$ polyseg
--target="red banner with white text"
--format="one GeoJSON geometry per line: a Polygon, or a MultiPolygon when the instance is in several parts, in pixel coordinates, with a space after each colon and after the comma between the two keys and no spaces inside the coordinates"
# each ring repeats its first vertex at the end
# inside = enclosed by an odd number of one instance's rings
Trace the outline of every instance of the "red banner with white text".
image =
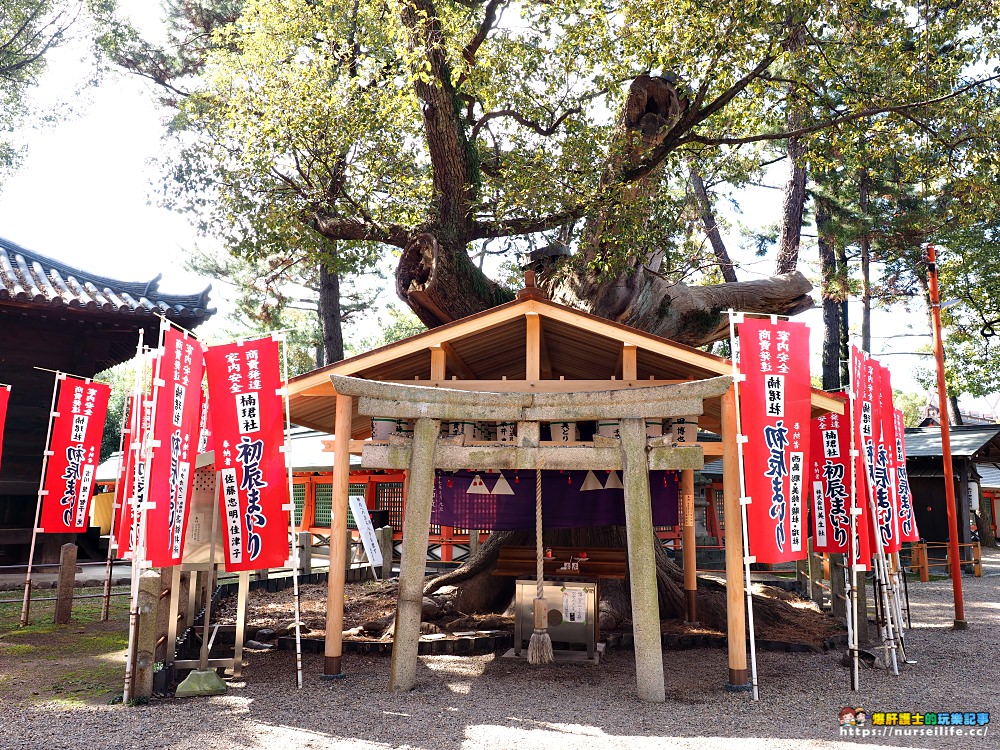
{"type": "Polygon", "coordinates": [[[4,428],[9,401],[11,390],[11,386],[3,384],[0,388],[0,467],[2,467],[2,456],[3,444],[4,428]]]}
{"type": "Polygon", "coordinates": [[[284,407],[278,342],[270,338],[211,347],[205,352],[216,470],[220,486],[220,512],[226,540],[226,571],[256,570],[284,566],[289,558],[289,495],[284,453],[284,407]]]}
{"type": "MultiPolygon", "coordinates": [[[[854,393],[852,420],[852,429],[854,433],[855,447],[858,453],[855,466],[856,480],[855,504],[859,510],[855,541],[855,561],[858,566],[866,570],[870,567],[871,557],[872,533],[870,529],[871,517],[868,490],[870,479],[866,465],[864,450],[867,443],[872,443],[874,428],[872,414],[871,392],[867,395],[867,400],[862,400],[861,393],[868,373],[867,358],[856,346],[851,347],[851,380],[854,393]]],[[[874,387],[866,389],[871,391],[874,387]]]]}
{"type": "Polygon", "coordinates": [[[772,563],[804,559],[807,553],[805,491],[809,453],[810,403],[811,389],[809,368],[808,329],[805,324],[749,319],[739,325],[739,367],[745,378],[740,390],[740,410],[742,431],[747,440],[744,446],[744,469],[747,496],[752,500],[747,507],[749,550],[759,563],[772,563]]]}
{"type": "Polygon", "coordinates": [[[160,357],[157,365],[158,381],[154,382],[152,438],[152,454],[146,469],[146,491],[149,508],[146,514],[146,558],[153,567],[166,567],[179,564],[182,560],[200,425],[201,386],[204,364],[201,344],[187,333],[170,326],[164,330],[160,357]]]}
{"type": "Polygon", "coordinates": [[[129,477],[133,476],[135,463],[133,453],[133,421],[138,415],[136,408],[137,403],[141,409],[142,398],[137,400],[134,394],[129,394],[126,398],[122,416],[122,448],[119,466],[119,471],[115,486],[114,515],[111,531],[111,546],[117,559],[131,559],[132,545],[131,533],[133,509],[129,501],[129,477]]]}
{"type": "Polygon", "coordinates": [[[128,401],[129,415],[128,429],[124,435],[122,461],[116,491],[116,511],[115,522],[112,529],[117,559],[133,559],[137,535],[139,530],[135,515],[136,510],[145,498],[145,463],[142,451],[151,420],[152,402],[148,393],[135,401],[131,394],[128,401]],[[141,413],[135,410],[134,403],[141,404],[141,413]]]}
{"type": "Polygon", "coordinates": [[[85,533],[89,525],[89,509],[100,452],[110,392],[108,385],[68,376],[60,376],[55,414],[52,418],[51,433],[43,489],[43,501],[39,530],[45,533],[85,533]]]}
{"type": "MultiPolygon", "coordinates": [[[[850,430],[849,410],[845,408],[845,415],[827,414],[812,420],[810,447],[812,471],[812,517],[814,548],[815,552],[847,554],[850,534],[851,481],[850,430]]],[[[845,394],[835,394],[844,397],[845,405],[847,400],[845,394]]]]}
{"type": "Polygon", "coordinates": [[[920,538],[913,507],[913,498],[908,479],[905,450],[905,433],[902,410],[894,409],[895,434],[896,438],[895,445],[897,472],[897,495],[899,503],[899,516],[900,538],[901,542],[918,542],[920,538]]]}
{"type": "Polygon", "coordinates": [[[881,428],[880,437],[877,445],[875,462],[877,525],[885,553],[894,553],[900,550],[899,509],[897,493],[896,438],[890,373],[887,367],[879,365],[880,388],[879,423],[881,428]]]}

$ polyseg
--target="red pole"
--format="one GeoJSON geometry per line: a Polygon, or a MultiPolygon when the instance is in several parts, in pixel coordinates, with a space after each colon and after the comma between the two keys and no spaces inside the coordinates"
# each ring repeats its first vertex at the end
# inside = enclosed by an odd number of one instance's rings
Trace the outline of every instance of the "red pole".
{"type": "Polygon", "coordinates": [[[941,429],[946,506],[949,531],[950,570],[952,581],[955,612],[954,629],[967,629],[965,617],[961,574],[954,478],[950,440],[949,417],[945,377],[939,292],[935,249],[932,244],[927,246],[927,257],[930,303],[932,316],[939,405],[939,418],[941,429]]]}

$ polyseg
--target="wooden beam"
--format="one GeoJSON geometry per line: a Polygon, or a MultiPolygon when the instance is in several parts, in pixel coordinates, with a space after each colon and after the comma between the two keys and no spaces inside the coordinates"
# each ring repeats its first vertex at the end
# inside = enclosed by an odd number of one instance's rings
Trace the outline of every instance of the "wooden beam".
{"type": "Polygon", "coordinates": [[[623,343],[622,348],[622,380],[637,380],[637,347],[633,344],[627,343],[623,343]]]}
{"type": "Polygon", "coordinates": [[[541,323],[537,312],[530,312],[525,314],[527,327],[526,342],[526,358],[525,362],[526,372],[526,380],[536,381],[541,379],[541,323]]]}
{"type": "Polygon", "coordinates": [[[446,353],[442,346],[436,345],[430,347],[431,362],[430,366],[431,380],[442,380],[446,379],[446,353]]]}
{"type": "MultiPolygon", "coordinates": [[[[476,380],[478,377],[475,372],[457,353],[451,343],[443,341],[440,345],[446,354],[452,370],[460,377],[466,380],[476,380]]],[[[432,380],[436,379],[432,376],[432,380]]]]}
{"type": "Polygon", "coordinates": [[[694,470],[682,470],[681,475],[681,505],[682,548],[685,598],[685,618],[688,623],[698,623],[697,602],[697,575],[694,487],[694,470]]]}

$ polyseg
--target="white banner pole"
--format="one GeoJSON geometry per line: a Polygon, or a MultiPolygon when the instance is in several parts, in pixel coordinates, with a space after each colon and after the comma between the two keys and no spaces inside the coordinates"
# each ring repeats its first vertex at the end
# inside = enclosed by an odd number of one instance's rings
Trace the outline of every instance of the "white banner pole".
{"type": "Polygon", "coordinates": [[[44,448],[36,507],[26,572],[25,584],[20,622],[21,627],[27,627],[29,618],[31,591],[31,580],[33,563],[43,498],[45,476],[47,469],[48,458],[51,453],[50,447],[57,396],[60,382],[66,378],[66,374],[55,370],[56,374],[54,383],[47,434],[44,448]]]}
{"type": "Polygon", "coordinates": [[[297,688],[301,689],[303,685],[300,615],[300,590],[299,586],[300,560],[295,529],[295,522],[293,484],[293,472],[290,435],[290,409],[288,395],[288,371],[287,340],[283,332],[271,337],[280,342],[282,354],[282,394],[285,412],[285,437],[284,454],[288,485],[290,529],[290,548],[292,556],[293,588],[296,658],[296,670],[297,688]]]}
{"type": "MultiPolygon", "coordinates": [[[[163,358],[164,335],[170,324],[165,318],[161,318],[158,343],[155,355],[156,363],[152,382],[150,416],[149,424],[144,433],[140,454],[143,462],[143,491],[141,499],[136,495],[135,521],[138,532],[135,536],[131,572],[131,591],[128,646],[126,657],[126,671],[123,699],[126,704],[132,699],[134,692],[134,661],[136,657],[139,615],[138,600],[140,569],[145,563],[145,549],[148,532],[147,524],[150,466],[153,450],[151,443],[156,419],[156,399],[160,386],[160,369],[163,358]]],[[[140,375],[136,376],[142,381],[137,388],[145,393],[145,379],[140,375]]],[[[141,375],[145,374],[144,367],[141,375]]]]}
{"type": "MultiPolygon", "coordinates": [[[[856,580],[861,569],[858,563],[860,552],[857,548],[857,518],[861,511],[857,493],[857,464],[858,452],[854,424],[855,409],[857,408],[853,368],[849,359],[848,415],[850,432],[851,498],[850,515],[850,537],[848,547],[848,559],[845,563],[845,577],[847,581],[845,592],[848,633],[848,645],[852,655],[851,680],[851,689],[855,691],[859,690],[859,644],[857,619],[860,615],[858,607],[856,580]]],[[[865,604],[865,617],[867,620],[867,605],[865,604]]]]}
{"type": "MultiPolygon", "coordinates": [[[[113,574],[113,563],[117,556],[118,546],[116,540],[116,521],[120,512],[124,512],[124,508],[127,501],[127,478],[122,478],[122,463],[127,461],[124,452],[124,439],[126,434],[131,431],[132,425],[137,409],[141,410],[141,404],[135,397],[135,377],[133,377],[132,407],[126,424],[124,407],[120,432],[118,469],[115,476],[122,481],[116,481],[113,505],[112,509],[108,553],[103,593],[101,621],[107,621],[109,616],[111,585],[113,574]]],[[[142,361],[143,329],[139,329],[136,355],[134,359],[135,368],[142,369],[142,361]]],[[[126,408],[129,402],[127,397],[125,403],[126,408]]]]}

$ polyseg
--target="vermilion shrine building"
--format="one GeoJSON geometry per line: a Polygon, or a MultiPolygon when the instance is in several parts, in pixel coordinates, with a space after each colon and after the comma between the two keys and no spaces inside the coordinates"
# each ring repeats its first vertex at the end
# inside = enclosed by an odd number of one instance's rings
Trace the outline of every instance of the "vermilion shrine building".
{"type": "MultiPolygon", "coordinates": [[[[734,374],[729,360],[548,301],[536,288],[522,290],[517,300],[292,379],[289,387],[292,422],[334,434],[331,548],[331,570],[343,569],[345,523],[349,489],[350,455],[365,452],[372,434],[371,412],[358,411],[359,398],[336,393],[331,376],[344,376],[385,383],[500,394],[573,394],[563,402],[587,404],[587,395],[707,380],[734,374]]],[[[735,397],[731,386],[720,396],[705,399],[698,427],[721,436],[721,441],[699,444],[704,456],[723,458],[725,517],[736,518],[740,516],[735,397]]],[[[729,684],[743,685],[747,683],[743,551],[740,523],[728,523],[725,530],[729,620],[729,684]]],[[[339,633],[342,602],[341,583],[331,579],[328,634],[339,633]]],[[[813,416],[831,412],[843,413],[843,403],[816,389],[812,393],[813,416]]],[[[327,638],[327,673],[339,671],[341,655],[339,637],[327,638]]],[[[694,596],[694,543],[692,526],[684,541],[685,555],[691,554],[690,579],[684,586],[694,596]]],[[[540,458],[557,443],[537,441],[525,452],[540,458]]],[[[693,494],[693,470],[682,470],[681,495],[693,494]]],[[[391,456],[394,450],[373,448],[365,455],[391,456]]],[[[398,679],[397,665],[394,661],[393,680],[398,679]]]]}

